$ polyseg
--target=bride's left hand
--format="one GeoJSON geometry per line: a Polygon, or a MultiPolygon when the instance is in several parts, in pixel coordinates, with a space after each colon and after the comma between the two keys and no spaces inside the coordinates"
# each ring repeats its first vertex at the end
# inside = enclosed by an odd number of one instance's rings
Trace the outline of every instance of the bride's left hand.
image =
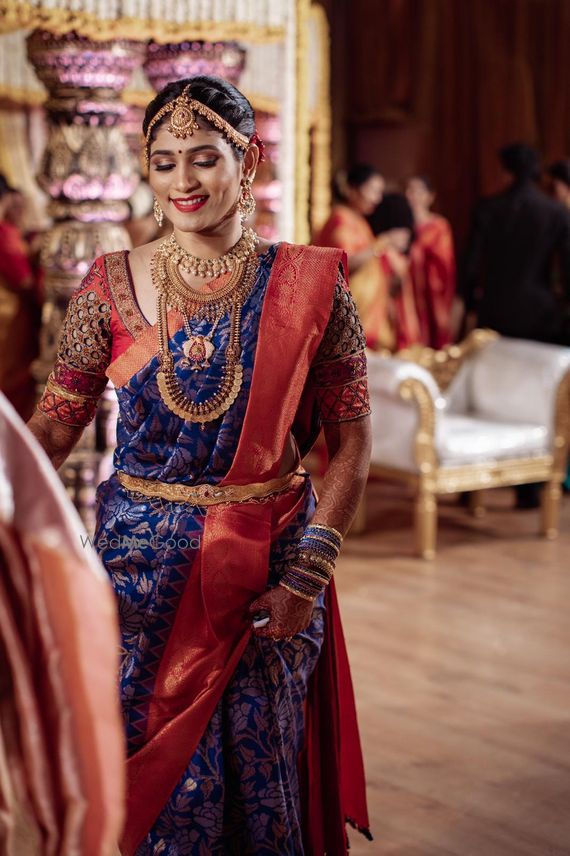
{"type": "Polygon", "coordinates": [[[257,614],[265,612],[269,615],[269,622],[263,627],[254,629],[254,634],[259,637],[275,640],[289,639],[307,628],[311,621],[314,607],[314,603],[298,596],[290,592],[282,586],[277,586],[265,592],[251,604],[248,611],[251,618],[257,614]]]}

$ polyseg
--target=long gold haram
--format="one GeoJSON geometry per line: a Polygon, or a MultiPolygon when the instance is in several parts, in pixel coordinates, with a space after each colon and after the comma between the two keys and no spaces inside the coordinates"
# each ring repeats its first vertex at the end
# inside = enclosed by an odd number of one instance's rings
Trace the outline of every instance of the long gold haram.
{"type": "Polygon", "coordinates": [[[254,253],[246,262],[243,278],[244,286],[235,296],[232,307],[229,340],[225,355],[226,360],[220,385],[216,393],[205,401],[200,403],[193,402],[181,388],[174,370],[174,360],[168,346],[167,307],[167,294],[159,290],[157,302],[157,324],[158,328],[160,369],[157,375],[158,388],[162,399],[168,408],[179,417],[189,421],[203,424],[215,420],[225,413],[237,398],[243,382],[243,369],[240,361],[241,353],[240,336],[243,296],[250,291],[257,273],[258,259],[254,253]]]}

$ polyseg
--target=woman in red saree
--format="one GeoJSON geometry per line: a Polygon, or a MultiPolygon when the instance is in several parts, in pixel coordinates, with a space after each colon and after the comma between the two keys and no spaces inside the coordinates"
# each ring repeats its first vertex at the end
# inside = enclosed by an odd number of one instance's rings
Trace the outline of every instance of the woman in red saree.
{"type": "Polygon", "coordinates": [[[410,269],[409,251],[413,233],[413,216],[409,205],[404,197],[398,193],[391,193],[386,195],[369,218],[373,233],[377,236],[376,245],[382,276],[385,282],[385,289],[390,297],[396,351],[404,349],[420,342],[420,329],[410,269]]]}
{"type": "Polygon", "coordinates": [[[15,191],[8,184],[4,176],[0,175],[0,389],[8,398],[23,419],[27,419],[32,415],[35,405],[36,394],[35,385],[31,372],[31,365],[38,352],[39,324],[39,304],[36,274],[30,261],[27,248],[19,228],[9,220],[8,214],[15,191]]]}
{"type": "Polygon", "coordinates": [[[451,226],[445,218],[430,211],[436,197],[429,181],[424,177],[412,177],[406,186],[406,195],[414,213],[415,227],[415,237],[411,250],[411,272],[423,343],[437,350],[452,342],[451,325],[451,312],[456,290],[456,264],[451,226]]]}
{"type": "Polygon", "coordinates": [[[362,323],[368,347],[375,350],[386,349],[392,350],[396,344],[393,314],[388,284],[383,268],[379,261],[378,245],[367,219],[381,201],[384,184],[383,180],[373,167],[365,164],[357,164],[337,181],[337,192],[343,201],[334,206],[326,223],[314,237],[313,242],[316,246],[340,248],[347,253],[351,277],[350,286],[362,323]]]}
{"type": "Polygon", "coordinates": [[[172,237],[97,259],[69,306],[57,363],[30,427],[58,466],[92,417],[108,377],[114,383],[120,406],[114,475],[99,487],[96,543],[117,596],[121,633],[120,683],[128,746],[127,820],[120,848],[127,856],[226,854],[345,856],[347,820],[368,835],[362,761],[350,677],[332,576],[341,539],[353,518],[366,481],[370,444],[369,410],[362,329],[347,286],[344,254],[333,250],[261,242],[242,222],[253,211],[251,184],[263,146],[256,134],[252,106],[234,86],[217,78],[200,76],[168,85],[148,106],[143,128],[157,220],[166,215],[173,225],[172,237]],[[300,462],[323,424],[331,458],[318,504],[300,462]]]}

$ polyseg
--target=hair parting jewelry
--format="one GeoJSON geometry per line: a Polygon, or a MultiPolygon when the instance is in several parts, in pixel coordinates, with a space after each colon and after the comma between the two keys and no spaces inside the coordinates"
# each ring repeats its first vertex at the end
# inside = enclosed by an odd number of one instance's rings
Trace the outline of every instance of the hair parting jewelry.
{"type": "Polygon", "coordinates": [[[191,97],[191,85],[187,85],[179,96],[166,104],[157,112],[148,125],[145,141],[145,153],[147,166],[150,158],[150,143],[153,129],[167,114],[171,114],[168,129],[176,138],[184,139],[193,135],[194,131],[199,130],[199,126],[196,120],[196,114],[201,116],[225,136],[228,141],[243,151],[248,150],[250,143],[249,138],[239,132],[216,112],[199,101],[191,97]]]}

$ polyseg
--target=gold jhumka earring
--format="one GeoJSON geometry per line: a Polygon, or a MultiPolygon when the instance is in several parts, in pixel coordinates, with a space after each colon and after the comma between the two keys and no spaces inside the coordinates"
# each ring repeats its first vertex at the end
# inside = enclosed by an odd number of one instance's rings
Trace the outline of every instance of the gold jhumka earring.
{"type": "Polygon", "coordinates": [[[252,186],[253,180],[249,177],[243,179],[241,183],[241,192],[238,201],[238,208],[242,222],[247,220],[255,214],[256,202],[252,192],[252,186]]]}
{"type": "Polygon", "coordinates": [[[153,213],[156,221],[159,227],[162,227],[163,223],[164,215],[163,210],[155,197],[153,205],[153,213]]]}

